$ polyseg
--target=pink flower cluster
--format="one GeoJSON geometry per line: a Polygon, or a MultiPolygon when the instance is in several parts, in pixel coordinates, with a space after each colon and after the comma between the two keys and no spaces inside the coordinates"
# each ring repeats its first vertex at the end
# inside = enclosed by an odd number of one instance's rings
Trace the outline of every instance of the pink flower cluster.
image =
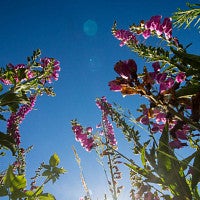
{"type": "Polygon", "coordinates": [[[24,64],[18,64],[14,66],[14,65],[10,63],[10,64],[7,65],[8,69],[11,70],[12,74],[12,79],[14,80],[10,80],[9,78],[4,75],[2,75],[1,79],[0,77],[0,81],[4,83],[6,85],[10,85],[14,83],[15,81],[15,83],[19,83],[19,82],[27,80],[34,77],[34,73],[31,71],[30,67],[29,67],[24,64]],[[20,70],[24,70],[25,72],[25,76],[23,76],[21,75],[20,70]]]}
{"type": "Polygon", "coordinates": [[[76,123],[73,123],[72,129],[75,135],[75,137],[76,141],[80,142],[81,146],[87,151],[91,151],[95,144],[94,141],[93,137],[91,137],[92,128],[90,127],[88,127],[85,129],[79,124],[75,122],[76,123]]]}
{"type": "MultiPolygon", "coordinates": [[[[151,131],[153,133],[159,132],[162,133],[166,123],[168,121],[169,125],[169,132],[172,131],[176,124],[178,123],[177,120],[171,120],[167,120],[165,112],[158,108],[151,109],[146,108],[146,106],[142,106],[141,108],[143,109],[143,115],[137,119],[143,124],[146,125],[150,125],[151,131]]],[[[185,124],[183,126],[175,131],[175,136],[174,134],[173,139],[169,144],[171,148],[180,148],[187,145],[186,143],[181,142],[181,140],[188,140],[188,136],[187,136],[190,130],[190,126],[189,126],[185,124]]]]}
{"type": "MultiPolygon", "coordinates": [[[[2,74],[2,77],[0,77],[0,81],[6,85],[10,85],[16,83],[18,83],[22,81],[28,80],[35,77],[36,73],[36,71],[31,69],[31,67],[24,64],[19,64],[15,66],[11,64],[8,64],[7,66],[9,71],[13,72],[12,73],[12,77],[7,77],[7,74],[9,73],[2,74]],[[25,74],[22,76],[21,70],[22,72],[24,69],[25,74]]],[[[45,57],[40,60],[41,62],[41,66],[43,69],[45,73],[45,77],[40,81],[44,84],[47,80],[48,83],[52,83],[52,80],[58,80],[60,68],[60,62],[52,58],[49,58],[45,57]]]]}
{"type": "Polygon", "coordinates": [[[30,103],[25,105],[21,106],[17,113],[12,113],[10,117],[7,121],[7,132],[12,135],[17,145],[21,144],[20,143],[20,137],[19,128],[19,124],[21,124],[25,117],[33,108],[35,104],[36,100],[36,96],[31,96],[29,99],[30,103]]]}
{"type": "Polygon", "coordinates": [[[156,62],[152,64],[153,68],[154,68],[154,72],[149,72],[149,74],[152,80],[150,81],[153,82],[155,81],[158,85],[159,83],[160,89],[161,90],[159,90],[161,94],[170,89],[174,86],[175,81],[178,83],[182,83],[185,80],[186,76],[184,72],[179,72],[175,78],[175,79],[173,77],[169,77],[168,78],[167,73],[163,72],[160,72],[160,66],[159,62],[156,62]]]}
{"type": "Polygon", "coordinates": [[[109,107],[111,107],[111,104],[108,104],[106,97],[102,97],[100,100],[99,97],[96,101],[96,104],[98,108],[102,111],[102,125],[101,125],[103,129],[102,133],[105,134],[107,140],[110,145],[116,148],[117,148],[117,140],[116,140],[113,126],[109,121],[108,119],[109,107]],[[108,106],[105,106],[106,105],[108,106]]]}
{"type": "MultiPolygon", "coordinates": [[[[43,58],[39,61],[41,61],[41,67],[45,70],[43,71],[48,71],[47,77],[44,78],[50,83],[52,83],[52,81],[53,79],[57,81],[59,77],[60,66],[60,62],[59,61],[52,58],[48,58],[47,57],[43,58]]],[[[45,82],[45,80],[42,80],[42,82],[45,82]]]]}
{"type": "Polygon", "coordinates": [[[125,45],[130,41],[133,43],[137,44],[138,42],[134,34],[127,30],[115,30],[114,32],[113,30],[113,35],[119,40],[121,41],[120,45],[121,47],[125,45]]]}
{"type": "Polygon", "coordinates": [[[154,32],[159,36],[161,36],[163,33],[167,40],[170,40],[172,37],[172,23],[171,18],[165,18],[162,24],[161,21],[162,16],[152,16],[150,20],[145,23],[145,29],[142,33],[143,36],[146,40],[149,36],[150,38],[151,33],[154,32]]]}

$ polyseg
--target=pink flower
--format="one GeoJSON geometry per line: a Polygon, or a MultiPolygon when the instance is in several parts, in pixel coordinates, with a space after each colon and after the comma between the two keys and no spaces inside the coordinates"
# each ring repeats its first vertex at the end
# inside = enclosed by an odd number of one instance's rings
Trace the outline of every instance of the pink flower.
{"type": "Polygon", "coordinates": [[[158,62],[154,62],[152,65],[154,69],[154,73],[155,71],[156,73],[160,71],[160,63],[158,62]]]}
{"type": "Polygon", "coordinates": [[[72,123],[72,129],[75,135],[75,137],[76,141],[80,142],[81,146],[87,151],[91,151],[95,144],[94,143],[94,138],[89,135],[92,131],[92,128],[91,127],[87,127],[85,131],[84,128],[80,125],[75,122],[76,123],[72,123]]]}
{"type": "Polygon", "coordinates": [[[149,120],[148,116],[144,116],[140,119],[140,123],[145,124],[143,125],[148,125],[150,121],[149,120]]]}
{"type": "Polygon", "coordinates": [[[87,127],[86,130],[88,133],[92,133],[93,129],[92,127],[87,127]]]}
{"type": "Polygon", "coordinates": [[[145,38],[143,39],[148,39],[149,38],[151,33],[150,30],[151,29],[145,29],[147,30],[143,31],[142,36],[145,38]]]}
{"type": "Polygon", "coordinates": [[[7,85],[11,85],[12,83],[10,80],[6,79],[0,78],[0,80],[3,84],[7,85]]]}
{"type": "Polygon", "coordinates": [[[176,82],[181,83],[186,79],[186,76],[184,72],[179,72],[176,77],[176,79],[175,77],[176,82]]]}
{"type": "Polygon", "coordinates": [[[178,149],[184,147],[182,146],[187,146],[187,144],[185,143],[180,142],[177,138],[176,140],[170,142],[169,145],[172,149],[177,148],[178,149]]]}
{"type": "Polygon", "coordinates": [[[158,75],[157,73],[156,80],[159,84],[164,82],[166,80],[167,74],[165,73],[159,73],[158,75]]]}
{"type": "Polygon", "coordinates": [[[172,38],[172,25],[171,18],[165,18],[162,25],[164,34],[165,34],[166,39],[168,39],[168,40],[172,38]]]}
{"type": "Polygon", "coordinates": [[[162,17],[163,16],[152,16],[150,20],[145,23],[145,29],[142,34],[145,39],[147,39],[150,35],[152,31],[156,31],[155,32],[158,36],[162,36],[160,35],[164,34],[167,40],[171,39],[172,37],[172,25],[171,18],[165,18],[162,25],[160,22],[160,21],[162,17]]]}
{"type": "Polygon", "coordinates": [[[151,31],[156,30],[158,29],[160,24],[160,20],[162,16],[152,16],[150,20],[146,22],[145,27],[146,29],[150,29],[151,31]]]}
{"type": "MultiPolygon", "coordinates": [[[[41,64],[41,68],[42,66],[43,70],[48,72],[47,76],[44,78],[50,83],[52,83],[53,78],[56,82],[58,80],[60,68],[60,62],[52,58],[48,58],[46,57],[41,59],[40,58],[41,64]]],[[[45,80],[41,80],[43,84],[45,81],[45,80]]]]}
{"type": "Polygon", "coordinates": [[[158,113],[156,116],[156,122],[159,123],[159,122],[166,123],[166,114],[164,113],[158,113]]]}
{"type": "Polygon", "coordinates": [[[122,89],[121,82],[117,80],[113,80],[109,82],[108,85],[110,88],[110,90],[117,92],[121,91],[122,89]]]}
{"type": "Polygon", "coordinates": [[[120,61],[115,64],[114,69],[122,78],[126,79],[130,79],[134,77],[135,75],[137,70],[137,66],[134,60],[132,59],[127,60],[129,61],[120,61]]]}
{"type": "Polygon", "coordinates": [[[107,109],[112,105],[108,103],[106,98],[105,96],[101,98],[102,99],[97,98],[96,103],[97,107],[102,111],[102,122],[103,132],[106,137],[106,140],[107,138],[109,144],[112,146],[118,147],[117,146],[117,140],[116,140],[113,126],[111,122],[109,122],[108,115],[110,111],[107,109]]]}
{"type": "Polygon", "coordinates": [[[173,87],[174,83],[174,79],[170,78],[169,78],[163,82],[161,82],[160,87],[160,93],[162,93],[166,91],[167,90],[171,89],[173,87]]]}
{"type": "Polygon", "coordinates": [[[36,96],[31,96],[29,99],[30,103],[25,105],[21,106],[17,113],[12,113],[10,117],[7,121],[7,132],[12,135],[17,145],[21,144],[20,143],[20,139],[19,124],[21,124],[25,117],[33,108],[35,104],[36,100],[36,96]]]}
{"type": "Polygon", "coordinates": [[[130,41],[131,41],[136,44],[137,44],[137,40],[135,36],[136,35],[133,35],[130,31],[126,30],[115,30],[113,33],[113,34],[117,39],[121,41],[120,45],[121,47],[125,45],[130,41]]]}

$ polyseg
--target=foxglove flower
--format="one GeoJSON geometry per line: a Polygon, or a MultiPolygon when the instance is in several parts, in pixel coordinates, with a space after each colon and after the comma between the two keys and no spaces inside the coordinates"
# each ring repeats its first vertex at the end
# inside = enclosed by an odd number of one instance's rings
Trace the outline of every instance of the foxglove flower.
{"type": "Polygon", "coordinates": [[[132,59],[127,60],[129,61],[120,61],[115,64],[114,69],[122,78],[127,79],[131,79],[135,77],[136,76],[137,66],[134,60],[132,59]]]}
{"type": "Polygon", "coordinates": [[[113,33],[113,34],[117,39],[121,41],[120,45],[121,47],[125,45],[130,41],[131,41],[136,44],[137,44],[138,41],[137,40],[135,36],[136,35],[133,35],[130,31],[126,30],[115,30],[113,33]]]}
{"type": "Polygon", "coordinates": [[[184,72],[181,72],[177,74],[176,79],[175,77],[176,82],[181,83],[186,79],[186,76],[184,72]]]}

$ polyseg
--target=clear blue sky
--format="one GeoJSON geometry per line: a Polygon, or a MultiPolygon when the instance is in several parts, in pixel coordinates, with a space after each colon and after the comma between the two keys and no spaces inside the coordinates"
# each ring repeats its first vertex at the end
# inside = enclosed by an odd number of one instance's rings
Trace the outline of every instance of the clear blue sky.
{"type": "MultiPolygon", "coordinates": [[[[115,20],[117,20],[119,28],[127,28],[133,23],[138,23],[142,19],[147,20],[154,15],[161,15],[168,18],[178,7],[185,8],[186,0],[151,0],[142,1],[128,0],[103,0],[99,1],[81,0],[27,0],[5,0],[0,2],[0,65],[3,66],[11,62],[15,64],[26,62],[26,57],[32,54],[32,51],[38,48],[42,49],[42,56],[54,57],[61,62],[61,71],[59,80],[53,84],[57,95],[54,98],[45,96],[40,97],[36,103],[35,110],[30,113],[21,126],[21,130],[22,144],[26,147],[34,144],[34,148],[27,156],[28,176],[33,176],[36,169],[42,161],[48,162],[48,158],[55,152],[61,157],[61,166],[64,166],[69,172],[62,176],[54,185],[48,185],[49,191],[53,193],[58,200],[78,200],[80,196],[84,194],[80,180],[78,167],[75,161],[71,146],[75,146],[81,158],[88,184],[92,191],[94,197],[103,199],[102,195],[106,189],[106,183],[103,175],[103,171],[96,161],[95,154],[91,153],[86,153],[75,140],[70,125],[70,120],[76,118],[83,124],[95,126],[100,120],[100,113],[95,104],[95,98],[105,95],[110,102],[117,102],[122,105],[136,109],[137,105],[132,97],[123,98],[119,93],[114,93],[110,91],[107,85],[108,81],[114,79],[116,75],[113,69],[114,64],[119,60],[124,60],[130,58],[136,59],[139,67],[143,67],[140,59],[136,56],[126,47],[119,47],[119,42],[111,35],[111,28],[115,20]],[[96,28],[92,34],[88,33],[87,28],[83,25],[89,20],[96,22],[96,28]]],[[[198,42],[199,36],[198,31],[190,30],[186,31],[175,31],[174,36],[177,36],[182,43],[187,44],[193,41],[192,51],[198,53],[200,49],[198,42]]],[[[122,199],[126,199],[129,194],[122,194],[122,199]]],[[[1,122],[0,127],[4,130],[6,125],[1,122]]],[[[123,149],[123,143],[119,142],[120,148],[123,149]]]]}

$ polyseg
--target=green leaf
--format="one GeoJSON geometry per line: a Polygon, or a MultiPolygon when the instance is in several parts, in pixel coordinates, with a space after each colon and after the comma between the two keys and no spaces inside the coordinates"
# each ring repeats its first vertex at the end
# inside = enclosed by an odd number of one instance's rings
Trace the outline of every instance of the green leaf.
{"type": "Polygon", "coordinates": [[[68,170],[65,170],[62,166],[61,168],[55,167],[54,167],[52,171],[53,172],[57,174],[63,174],[68,170]]]}
{"type": "Polygon", "coordinates": [[[146,166],[146,158],[145,157],[146,147],[145,144],[141,151],[141,159],[143,166],[146,166]]]}
{"type": "Polygon", "coordinates": [[[4,182],[5,186],[12,189],[12,191],[17,190],[24,189],[26,186],[26,179],[24,175],[15,175],[13,172],[13,167],[11,166],[10,165],[5,176],[4,177],[4,182]]]}
{"type": "Polygon", "coordinates": [[[56,153],[52,155],[49,161],[49,163],[51,167],[55,167],[58,166],[59,162],[60,164],[60,159],[56,153]]]}
{"type": "Polygon", "coordinates": [[[14,175],[14,179],[12,181],[12,186],[15,188],[21,190],[19,189],[24,189],[26,186],[26,179],[24,175],[14,175]]]}
{"type": "Polygon", "coordinates": [[[34,191],[30,190],[26,190],[28,191],[25,191],[25,195],[28,197],[32,197],[34,195],[34,191]]]}
{"type": "Polygon", "coordinates": [[[192,170],[192,182],[191,185],[193,190],[197,185],[200,180],[200,151],[199,149],[196,153],[196,156],[195,156],[193,165],[192,170]]]}
{"type": "Polygon", "coordinates": [[[11,198],[12,200],[16,200],[26,197],[26,195],[22,190],[16,189],[15,190],[10,192],[13,192],[11,194],[11,198]]]}
{"type": "Polygon", "coordinates": [[[178,98],[190,96],[189,97],[190,99],[192,94],[193,95],[197,93],[198,91],[199,93],[200,83],[195,83],[197,84],[192,83],[194,84],[189,84],[176,91],[175,97],[176,96],[178,98]]]}
{"type": "Polygon", "coordinates": [[[0,133],[0,145],[1,145],[11,150],[13,155],[15,155],[16,151],[15,142],[13,138],[13,137],[10,136],[10,135],[2,133],[1,131],[0,133]]]}
{"type": "Polygon", "coordinates": [[[151,171],[145,169],[140,167],[135,164],[131,163],[132,164],[125,163],[126,167],[127,166],[135,172],[139,174],[148,180],[148,182],[159,184],[162,184],[163,183],[161,179],[153,174],[151,171]]]}
{"type": "Polygon", "coordinates": [[[35,194],[37,196],[41,194],[42,194],[44,187],[43,186],[38,188],[37,187],[35,194]]]}
{"type": "Polygon", "coordinates": [[[3,86],[4,85],[0,84],[0,93],[3,89],[3,86]]]}
{"type": "Polygon", "coordinates": [[[12,180],[14,179],[14,175],[12,166],[9,166],[8,170],[7,170],[6,174],[3,179],[4,183],[4,185],[8,188],[12,186],[12,180]]]}
{"type": "Polygon", "coordinates": [[[170,190],[176,197],[184,199],[185,199],[186,196],[188,199],[191,199],[191,192],[187,183],[186,182],[183,169],[180,164],[173,151],[170,147],[169,144],[168,125],[169,124],[166,124],[163,131],[159,141],[158,154],[157,153],[158,163],[158,171],[157,169],[158,174],[162,177],[165,184],[169,186],[170,190]]]}
{"type": "Polygon", "coordinates": [[[8,192],[5,186],[0,186],[0,197],[5,196],[9,195],[8,194],[8,192]]]}
{"type": "Polygon", "coordinates": [[[155,143],[154,141],[152,148],[150,150],[150,154],[147,154],[147,158],[149,162],[154,169],[157,169],[156,159],[155,148],[155,143]]]}
{"type": "Polygon", "coordinates": [[[43,193],[45,194],[42,194],[38,196],[37,195],[38,200],[56,200],[54,196],[53,195],[48,193],[43,193]]]}
{"type": "Polygon", "coordinates": [[[186,170],[189,165],[189,164],[191,161],[195,156],[197,152],[194,152],[194,153],[181,161],[181,165],[184,171],[185,170],[186,170]]]}
{"type": "Polygon", "coordinates": [[[45,170],[42,174],[42,176],[49,176],[53,173],[49,170],[45,170]]]}
{"type": "Polygon", "coordinates": [[[50,170],[51,168],[51,166],[49,165],[45,165],[45,164],[41,166],[44,168],[50,170]]]}

